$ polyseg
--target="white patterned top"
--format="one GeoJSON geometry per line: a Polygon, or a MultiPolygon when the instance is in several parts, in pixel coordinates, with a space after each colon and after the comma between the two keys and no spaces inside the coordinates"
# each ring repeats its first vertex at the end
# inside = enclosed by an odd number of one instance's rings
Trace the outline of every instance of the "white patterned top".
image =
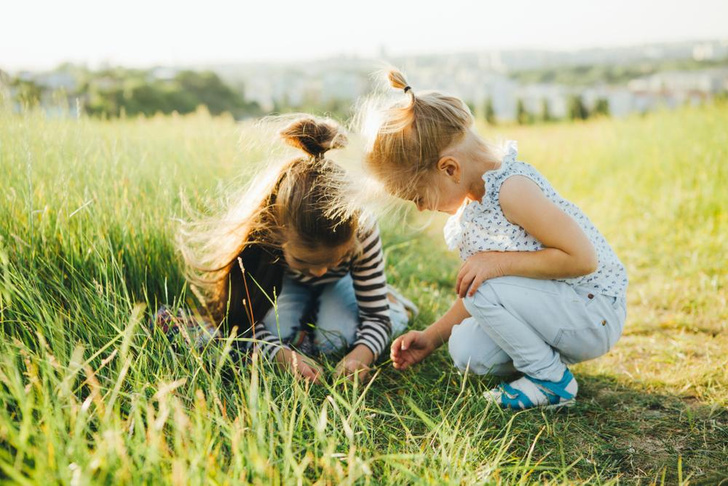
{"type": "Polygon", "coordinates": [[[547,198],[575,220],[594,246],[597,254],[598,266],[595,272],[575,278],[557,279],[574,286],[581,286],[591,289],[596,293],[625,299],[628,280],[625,268],[604,237],[589,219],[577,206],[561,197],[543,176],[531,165],[516,160],[517,155],[516,142],[509,142],[507,152],[499,169],[484,172],[485,193],[481,202],[475,201],[468,202],[461,206],[455,215],[449,218],[444,228],[445,239],[450,250],[459,249],[461,258],[465,260],[474,254],[485,251],[534,251],[545,248],[537,239],[527,233],[525,229],[508,221],[504,215],[499,200],[500,189],[504,181],[514,175],[525,176],[537,184],[547,198]]]}

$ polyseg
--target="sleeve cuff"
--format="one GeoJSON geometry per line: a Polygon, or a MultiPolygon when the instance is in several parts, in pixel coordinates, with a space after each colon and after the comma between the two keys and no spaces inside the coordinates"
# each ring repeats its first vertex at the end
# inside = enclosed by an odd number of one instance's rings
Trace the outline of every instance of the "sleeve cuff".
{"type": "Polygon", "coordinates": [[[360,344],[364,345],[374,353],[374,358],[373,362],[377,361],[383,350],[378,348],[374,344],[369,341],[365,339],[360,338],[352,344],[352,348],[360,344]]]}

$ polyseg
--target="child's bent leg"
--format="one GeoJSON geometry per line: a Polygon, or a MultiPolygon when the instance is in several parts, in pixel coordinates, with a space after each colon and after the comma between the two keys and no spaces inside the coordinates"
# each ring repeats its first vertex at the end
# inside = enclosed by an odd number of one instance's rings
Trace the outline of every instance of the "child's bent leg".
{"type": "Polygon", "coordinates": [[[458,325],[454,326],[448,344],[450,354],[456,367],[462,371],[468,370],[477,375],[491,374],[499,376],[508,376],[517,372],[513,365],[511,358],[499,347],[495,343],[482,328],[477,319],[471,317],[464,320],[458,325]]]}
{"type": "Polygon", "coordinates": [[[554,340],[557,331],[549,332],[552,320],[558,322],[558,317],[547,311],[556,296],[553,292],[538,290],[529,291],[524,286],[510,285],[502,285],[497,281],[513,279],[513,277],[489,280],[482,284],[474,296],[465,298],[463,302],[469,313],[482,324],[482,328],[491,338],[497,346],[510,356],[516,369],[527,375],[544,380],[559,381],[566,368],[559,355],[547,342],[554,340]]]}
{"type": "Polygon", "coordinates": [[[318,312],[314,334],[314,341],[319,351],[326,354],[342,350],[347,348],[356,340],[356,332],[359,326],[359,315],[358,306],[351,276],[347,275],[338,281],[328,285],[324,288],[320,296],[318,312]]]}
{"type": "Polygon", "coordinates": [[[464,304],[473,317],[479,320],[483,329],[513,360],[514,366],[523,373],[537,379],[556,382],[563,378],[566,368],[565,364],[593,358],[605,354],[614,342],[610,342],[610,328],[620,319],[600,306],[592,308],[568,284],[552,280],[541,280],[518,277],[505,277],[490,280],[481,286],[474,296],[464,299],[464,304]],[[601,323],[609,321],[609,326],[601,323]]]}
{"type": "MultiPolygon", "coordinates": [[[[267,330],[275,335],[283,342],[295,341],[296,333],[304,334],[301,329],[300,322],[304,312],[310,307],[311,300],[313,297],[311,290],[303,285],[299,284],[285,276],[282,283],[281,294],[277,296],[276,304],[266,315],[262,320],[267,330]]],[[[292,342],[293,346],[301,343],[292,342]]]]}

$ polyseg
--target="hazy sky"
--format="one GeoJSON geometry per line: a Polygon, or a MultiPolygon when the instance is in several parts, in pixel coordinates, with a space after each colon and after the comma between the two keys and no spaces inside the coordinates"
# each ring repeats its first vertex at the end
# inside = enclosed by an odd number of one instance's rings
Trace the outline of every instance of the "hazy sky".
{"type": "Polygon", "coordinates": [[[413,53],[437,53],[484,48],[531,47],[557,49],[635,44],[644,42],[715,38],[728,39],[728,0],[619,0],[603,1],[581,0],[428,0],[413,1],[381,0],[339,1],[210,0],[193,2],[160,0],[3,0],[0,4],[0,68],[11,69],[52,67],[63,61],[86,62],[93,66],[103,62],[126,65],[172,64],[278,60],[302,60],[342,54],[376,56],[384,46],[390,54],[413,53]]]}

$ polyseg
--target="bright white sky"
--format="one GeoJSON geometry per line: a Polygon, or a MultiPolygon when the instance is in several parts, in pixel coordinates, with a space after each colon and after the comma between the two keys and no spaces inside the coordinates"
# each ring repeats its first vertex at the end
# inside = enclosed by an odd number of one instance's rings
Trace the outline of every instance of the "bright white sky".
{"type": "Polygon", "coordinates": [[[478,49],[526,47],[560,49],[638,44],[647,42],[719,38],[728,40],[728,0],[617,0],[603,1],[581,0],[354,0],[200,0],[193,2],[182,0],[3,0],[0,4],[0,69],[50,68],[64,61],[85,62],[93,66],[103,62],[131,66],[254,61],[304,60],[343,54],[377,57],[384,46],[389,54],[438,53],[478,49]]]}

